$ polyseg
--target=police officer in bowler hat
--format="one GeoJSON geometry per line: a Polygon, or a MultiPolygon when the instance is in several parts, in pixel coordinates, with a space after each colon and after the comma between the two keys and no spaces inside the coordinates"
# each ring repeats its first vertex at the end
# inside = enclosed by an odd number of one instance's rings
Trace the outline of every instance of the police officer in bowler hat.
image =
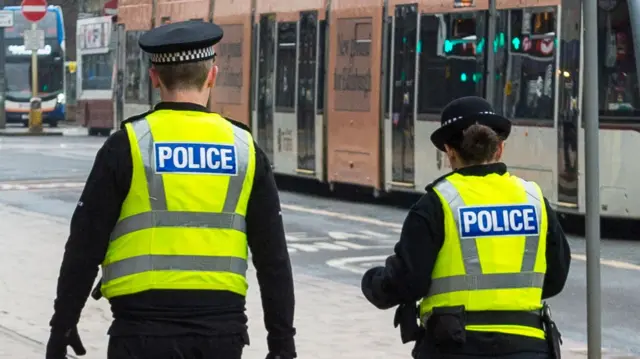
{"type": "Polygon", "coordinates": [[[510,359],[559,359],[559,333],[543,300],[559,294],[565,285],[571,260],[569,245],[555,214],[536,183],[522,179],[509,173],[505,164],[500,162],[505,150],[505,142],[511,131],[511,122],[495,112],[488,102],[478,97],[465,97],[454,100],[446,106],[441,115],[441,127],[432,134],[431,140],[437,149],[446,153],[453,170],[427,186],[426,192],[407,214],[394,254],[387,258],[385,265],[368,270],[362,278],[362,290],[368,301],[381,310],[397,306],[394,326],[400,326],[402,342],[416,341],[413,358],[461,358],[488,357],[510,359]]]}

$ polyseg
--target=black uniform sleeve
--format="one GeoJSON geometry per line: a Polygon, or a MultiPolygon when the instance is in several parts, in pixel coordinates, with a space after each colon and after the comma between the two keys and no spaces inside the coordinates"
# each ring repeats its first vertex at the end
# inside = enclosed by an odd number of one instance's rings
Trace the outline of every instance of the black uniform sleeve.
{"type": "Polygon", "coordinates": [[[256,168],[253,186],[247,209],[247,236],[248,244],[251,250],[253,262],[257,272],[257,279],[260,287],[265,326],[268,333],[267,340],[270,353],[295,356],[294,336],[296,332],[293,326],[295,300],[291,264],[287,248],[278,192],[269,161],[263,151],[256,146],[256,168]]]}
{"type": "Polygon", "coordinates": [[[129,141],[125,131],[120,130],[109,137],[98,152],[92,169],[71,220],[70,233],[65,249],[58,280],[57,295],[54,306],[54,314],[50,324],[54,330],[66,330],[76,325],[91,290],[100,264],[104,258],[109,241],[109,236],[119,217],[121,206],[128,193],[132,172],[129,141]]]}
{"type": "Polygon", "coordinates": [[[560,224],[556,214],[549,204],[545,197],[545,203],[547,215],[548,229],[547,233],[546,254],[547,269],[543,286],[542,298],[544,299],[552,297],[560,293],[563,289],[569,274],[571,259],[571,250],[567,239],[560,224]]]}
{"type": "Polygon", "coordinates": [[[431,282],[431,275],[439,252],[444,242],[444,215],[441,203],[436,194],[430,191],[421,198],[410,210],[404,222],[399,242],[395,245],[395,254],[388,258],[384,267],[373,268],[366,272],[362,281],[362,287],[363,293],[372,304],[381,309],[387,309],[399,304],[414,302],[427,295],[431,282]]]}

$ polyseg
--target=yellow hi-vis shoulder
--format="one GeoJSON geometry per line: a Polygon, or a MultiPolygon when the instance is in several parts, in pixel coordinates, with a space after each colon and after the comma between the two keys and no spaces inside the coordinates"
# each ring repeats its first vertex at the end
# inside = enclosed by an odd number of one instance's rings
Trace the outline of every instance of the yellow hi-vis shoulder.
{"type": "MultiPolygon", "coordinates": [[[[493,174],[481,177],[452,174],[434,186],[443,206],[445,225],[445,239],[436,261],[429,293],[420,303],[420,315],[424,324],[434,308],[464,306],[467,312],[498,311],[536,311],[542,308],[542,289],[546,268],[546,255],[547,214],[542,193],[537,184],[507,174],[503,175],[493,174]]],[[[466,330],[496,332],[534,337],[544,339],[544,331],[532,327],[511,325],[467,325],[466,330]]]]}
{"type": "Polygon", "coordinates": [[[155,289],[226,290],[245,296],[247,289],[246,275],[248,251],[245,226],[245,218],[255,173],[255,149],[251,134],[235,126],[217,114],[187,111],[158,110],[144,118],[125,125],[131,146],[133,173],[130,190],[122,206],[120,217],[111,235],[111,239],[102,265],[103,279],[101,290],[104,297],[109,298],[155,289]]]}

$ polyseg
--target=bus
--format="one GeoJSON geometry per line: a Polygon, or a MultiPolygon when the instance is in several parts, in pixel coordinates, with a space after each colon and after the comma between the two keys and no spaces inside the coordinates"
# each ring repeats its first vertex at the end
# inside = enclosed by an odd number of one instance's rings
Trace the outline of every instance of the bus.
{"type": "MultiPolygon", "coordinates": [[[[253,136],[270,158],[276,174],[316,180],[330,185],[348,184],[370,189],[374,196],[395,192],[423,193],[425,186],[451,170],[446,157],[430,144],[430,134],[440,126],[440,112],[453,99],[465,96],[480,96],[490,99],[497,111],[512,120],[513,126],[504,160],[513,174],[537,182],[552,205],[561,213],[585,214],[584,157],[584,128],[581,113],[584,76],[599,76],[601,213],[604,217],[640,220],[640,188],[635,180],[640,174],[640,162],[633,158],[640,150],[640,43],[634,36],[640,35],[640,22],[631,19],[640,12],[640,3],[628,0],[598,0],[599,72],[584,74],[582,2],[578,0],[496,0],[496,16],[489,16],[489,0],[341,0],[311,0],[296,2],[288,0],[186,0],[176,4],[162,0],[147,0],[119,6],[119,20],[125,27],[127,41],[135,41],[140,32],[167,22],[197,19],[216,22],[226,33],[216,50],[220,76],[212,93],[210,109],[251,125],[253,136]],[[487,41],[490,27],[495,29],[495,41],[487,41]]],[[[146,79],[147,63],[125,68],[127,79],[137,79],[124,105],[133,113],[152,105],[146,79]]],[[[144,58],[137,46],[127,43],[127,58],[144,58]]]]}
{"type": "MultiPolygon", "coordinates": [[[[48,6],[46,14],[37,24],[38,28],[44,31],[45,37],[45,46],[37,51],[38,59],[38,94],[42,101],[42,122],[52,127],[57,127],[59,122],[65,120],[66,102],[65,37],[62,10],[59,6],[48,6]]],[[[30,108],[30,99],[32,95],[31,80],[31,58],[32,50],[25,50],[23,36],[24,30],[31,29],[31,22],[23,17],[20,6],[10,6],[3,9],[14,12],[14,27],[5,28],[6,62],[5,68],[6,80],[6,93],[5,106],[7,123],[20,123],[28,127],[28,116],[30,108]]]]}

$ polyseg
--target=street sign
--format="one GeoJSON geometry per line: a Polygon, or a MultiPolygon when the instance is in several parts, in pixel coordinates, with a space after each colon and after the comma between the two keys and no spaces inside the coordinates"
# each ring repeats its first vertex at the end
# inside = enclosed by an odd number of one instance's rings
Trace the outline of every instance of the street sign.
{"type": "Polygon", "coordinates": [[[41,20],[46,15],[47,9],[47,0],[23,0],[21,9],[22,13],[27,20],[33,22],[37,22],[41,20]]]}
{"type": "Polygon", "coordinates": [[[36,51],[45,47],[45,37],[44,30],[39,29],[24,30],[24,46],[26,50],[36,51]]]}
{"type": "Polygon", "coordinates": [[[9,27],[13,27],[14,25],[14,11],[0,10],[0,27],[2,28],[9,27]]]}

